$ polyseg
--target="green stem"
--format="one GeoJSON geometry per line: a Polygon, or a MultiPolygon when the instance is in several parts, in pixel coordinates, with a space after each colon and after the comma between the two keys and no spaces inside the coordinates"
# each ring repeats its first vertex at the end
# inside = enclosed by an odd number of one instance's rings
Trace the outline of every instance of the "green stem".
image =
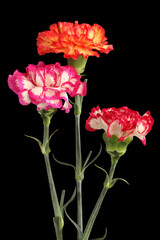
{"type": "Polygon", "coordinates": [[[80,113],[79,115],[75,115],[75,133],[76,149],[76,170],[77,176],[81,177],[80,176],[82,168],[82,163],[81,148],[81,144],[80,129],[80,113]]]}
{"type": "Polygon", "coordinates": [[[117,157],[111,156],[111,165],[109,173],[109,182],[111,182],[112,181],[116,166],[118,162],[119,158],[120,157],[117,157]]]}
{"type": "MultiPolygon", "coordinates": [[[[96,219],[102,204],[107,192],[108,192],[109,189],[105,184],[100,195],[93,210],[89,219],[86,227],[84,233],[82,240],[88,240],[93,227],[94,223],[96,219]]],[[[115,161],[111,161],[111,165],[109,173],[109,181],[112,181],[116,166],[117,162],[115,161]]]]}
{"type": "MultiPolygon", "coordinates": [[[[55,216],[54,219],[54,223],[56,235],[57,240],[63,240],[63,233],[62,229],[64,224],[60,207],[58,199],[54,182],[51,167],[49,157],[49,153],[44,153],[44,156],[47,173],[49,184],[50,191],[52,202],[54,212],[55,216]]],[[[48,143],[49,137],[49,124],[45,124],[44,122],[44,129],[43,144],[45,150],[46,148],[48,143]]]]}
{"type": "MultiPolygon", "coordinates": [[[[83,217],[82,198],[82,181],[84,177],[84,173],[82,171],[82,165],[81,148],[80,129],[80,117],[82,109],[82,105],[83,97],[79,95],[75,96],[74,112],[75,116],[75,131],[76,151],[76,174],[75,179],[76,177],[77,196],[77,223],[83,233],[83,217]]],[[[78,56],[80,57],[76,60],[72,59],[73,58],[68,59],[68,65],[70,65],[74,67],[79,75],[83,73],[84,72],[87,61],[87,59],[85,59],[81,56],[78,56]]],[[[78,231],[77,236],[77,240],[81,240],[81,235],[78,231]]]]}
{"type": "MultiPolygon", "coordinates": [[[[80,129],[80,114],[76,115],[75,116],[75,131],[76,149],[76,174],[75,179],[76,177],[77,196],[77,223],[83,233],[83,215],[82,198],[82,182],[83,178],[82,169],[82,163],[81,150],[81,146],[80,129]]],[[[78,231],[77,233],[77,240],[79,240],[81,239],[81,235],[78,231]]]]}
{"type": "MultiPolygon", "coordinates": [[[[82,201],[82,180],[78,180],[76,181],[77,187],[77,223],[81,230],[82,233],[83,231],[83,216],[82,201]]],[[[80,238],[79,234],[78,233],[77,239],[79,240],[80,238]]]]}
{"type": "Polygon", "coordinates": [[[105,197],[108,190],[109,189],[104,186],[100,195],[94,208],[91,215],[89,220],[85,229],[83,239],[81,240],[88,240],[93,227],[95,221],[98,214],[103,201],[105,197]]]}

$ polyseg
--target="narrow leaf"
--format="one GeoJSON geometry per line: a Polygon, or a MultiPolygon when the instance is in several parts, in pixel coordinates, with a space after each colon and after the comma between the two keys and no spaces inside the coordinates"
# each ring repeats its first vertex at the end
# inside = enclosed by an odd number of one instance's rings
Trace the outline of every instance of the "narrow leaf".
{"type": "Polygon", "coordinates": [[[85,171],[89,166],[95,162],[100,155],[102,151],[102,146],[100,143],[100,149],[98,153],[92,160],[89,164],[82,168],[84,169],[81,170],[85,171]]]}
{"type": "Polygon", "coordinates": [[[92,151],[90,151],[83,166],[84,169],[87,164],[92,154],[92,151]]]}
{"type": "Polygon", "coordinates": [[[25,136],[34,140],[37,142],[40,148],[42,153],[44,153],[44,149],[45,150],[43,145],[41,141],[40,140],[36,138],[25,134],[25,136]]]}
{"type": "Polygon", "coordinates": [[[95,164],[94,165],[101,170],[106,174],[106,178],[104,183],[104,187],[105,185],[107,188],[111,188],[109,187],[110,185],[109,180],[109,176],[105,169],[102,168],[95,164]]]}
{"type": "Polygon", "coordinates": [[[49,145],[50,141],[52,137],[58,130],[59,129],[56,130],[52,133],[48,139],[45,149],[45,152],[49,154],[51,151],[49,145]]]}
{"type": "Polygon", "coordinates": [[[121,178],[116,178],[112,180],[110,184],[110,188],[112,188],[118,180],[120,180],[128,184],[129,186],[129,184],[125,179],[121,178]]]}
{"type": "Polygon", "coordinates": [[[74,168],[74,170],[76,170],[75,166],[74,166],[71,164],[64,162],[62,162],[58,160],[55,158],[54,154],[52,154],[53,158],[57,163],[62,165],[67,166],[74,168]]]}
{"type": "Polygon", "coordinates": [[[65,208],[65,213],[67,217],[75,227],[80,234],[82,239],[83,235],[83,234],[80,228],[76,222],[72,220],[70,216],[68,214],[65,208]]]}
{"type": "Polygon", "coordinates": [[[69,101],[74,107],[75,102],[73,102],[70,98],[69,101]]]}
{"type": "Polygon", "coordinates": [[[76,187],[69,201],[65,204],[63,208],[65,212],[66,215],[71,222],[75,227],[77,230],[81,235],[82,238],[83,234],[80,228],[76,222],[69,216],[66,210],[67,206],[75,199],[76,195],[76,187]]]}
{"type": "Polygon", "coordinates": [[[117,178],[114,180],[119,180],[124,182],[129,185],[130,185],[128,181],[122,178],[117,178]]]}
{"type": "Polygon", "coordinates": [[[60,130],[58,129],[54,131],[50,136],[48,140],[49,141],[50,141],[53,135],[58,131],[60,130]]]}
{"type": "Polygon", "coordinates": [[[93,240],[105,240],[105,239],[107,235],[107,228],[105,228],[105,232],[104,236],[100,238],[92,239],[93,240]]]}
{"type": "Polygon", "coordinates": [[[67,203],[63,206],[63,208],[67,208],[68,205],[75,199],[76,195],[76,187],[71,197],[67,203]]]}
{"type": "Polygon", "coordinates": [[[63,210],[64,202],[65,194],[65,190],[62,190],[60,202],[60,210],[61,208],[62,216],[63,216],[64,211],[63,210]]]}
{"type": "Polygon", "coordinates": [[[94,164],[94,166],[95,166],[101,170],[106,173],[107,177],[108,175],[108,174],[105,169],[102,169],[104,168],[97,166],[99,165],[94,164]]]}

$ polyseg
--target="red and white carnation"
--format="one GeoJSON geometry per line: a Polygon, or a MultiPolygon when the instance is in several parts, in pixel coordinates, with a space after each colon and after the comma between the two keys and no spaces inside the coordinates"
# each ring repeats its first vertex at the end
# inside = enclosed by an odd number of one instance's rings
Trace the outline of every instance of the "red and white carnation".
{"type": "Polygon", "coordinates": [[[102,129],[106,131],[108,138],[109,138],[113,135],[117,136],[119,138],[119,142],[124,140],[128,137],[132,137],[135,136],[139,138],[145,146],[146,144],[146,135],[150,132],[152,127],[154,123],[154,121],[148,110],[142,117],[137,111],[134,111],[125,106],[120,108],[114,108],[116,107],[104,109],[101,110],[98,106],[96,108],[92,108],[90,115],[86,122],[86,129],[90,131],[96,131],[94,130],[102,129]]]}

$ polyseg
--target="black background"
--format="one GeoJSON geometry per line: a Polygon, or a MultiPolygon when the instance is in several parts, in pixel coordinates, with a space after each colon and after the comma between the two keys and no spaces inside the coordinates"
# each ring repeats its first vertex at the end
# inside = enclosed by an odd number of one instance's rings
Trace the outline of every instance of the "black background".
{"type": "MultiPolygon", "coordinates": [[[[101,131],[90,133],[85,130],[85,122],[89,115],[91,108],[98,105],[102,108],[127,106],[143,115],[149,109],[155,121],[152,131],[147,135],[147,146],[143,146],[140,140],[136,138],[128,148],[128,152],[121,159],[117,167],[115,176],[125,178],[130,184],[129,186],[122,182],[118,182],[108,193],[95,224],[92,234],[92,238],[101,237],[104,232],[104,227],[108,228],[108,240],[121,239],[125,240],[132,239],[144,239],[149,236],[153,238],[156,234],[156,223],[159,211],[158,202],[159,183],[158,174],[159,155],[158,151],[159,119],[159,110],[158,53],[158,48],[156,44],[156,22],[155,6],[139,4],[134,2],[129,4],[123,3],[118,4],[113,1],[111,5],[105,2],[93,3],[86,9],[86,3],[55,3],[46,1],[42,3],[10,4],[2,8],[1,23],[1,70],[0,74],[1,96],[1,182],[2,218],[5,239],[13,238],[18,239],[43,239],[50,240],[55,238],[52,220],[53,214],[46,173],[44,161],[37,144],[23,135],[27,134],[42,139],[43,131],[42,121],[34,105],[24,106],[20,105],[16,94],[9,89],[7,83],[8,75],[12,73],[17,69],[23,73],[28,64],[37,64],[40,60],[48,64],[58,62],[65,66],[67,60],[63,58],[63,54],[47,54],[43,56],[38,55],[36,45],[37,33],[48,29],[50,24],[60,21],[67,21],[72,22],[76,20],[80,23],[99,24],[105,28],[109,43],[114,45],[114,51],[108,54],[101,54],[100,58],[90,57],[85,72],[88,79],[88,93],[84,100],[83,111],[81,119],[82,150],[84,160],[90,150],[93,150],[93,156],[99,151],[99,143],[103,143],[101,131]]],[[[51,141],[51,148],[57,158],[62,161],[66,161],[74,164],[75,155],[74,144],[74,120],[73,109],[68,115],[62,111],[58,111],[51,124],[51,132],[59,129],[51,141]]],[[[84,213],[84,223],[85,225],[102,188],[105,174],[92,165],[86,172],[83,187],[84,213]]],[[[57,190],[59,198],[62,189],[66,189],[66,201],[71,197],[75,185],[74,174],[72,169],[58,165],[50,158],[57,190]]],[[[64,240],[76,239],[76,231],[70,222],[65,218],[64,240]]],[[[103,153],[97,161],[98,165],[108,170],[111,162],[104,150],[103,144],[103,153]]],[[[76,220],[76,201],[68,208],[68,212],[72,218],[76,220]]]]}

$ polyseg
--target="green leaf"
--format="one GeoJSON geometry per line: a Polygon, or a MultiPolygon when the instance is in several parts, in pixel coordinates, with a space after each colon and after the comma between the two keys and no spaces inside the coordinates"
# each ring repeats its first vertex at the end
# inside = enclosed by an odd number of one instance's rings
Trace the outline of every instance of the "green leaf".
{"type": "Polygon", "coordinates": [[[45,149],[43,144],[40,140],[36,138],[25,134],[25,136],[34,140],[38,143],[39,146],[42,153],[44,154],[45,153],[45,149]]]}
{"type": "Polygon", "coordinates": [[[105,228],[105,232],[104,236],[100,238],[92,239],[90,240],[105,240],[105,239],[107,235],[107,228],[105,228]]]}
{"type": "Polygon", "coordinates": [[[102,146],[100,143],[100,149],[98,153],[92,160],[89,164],[88,162],[89,160],[92,153],[92,151],[90,151],[88,155],[86,160],[82,169],[82,171],[84,171],[92,164],[97,160],[100,155],[102,151],[102,146]],[[88,166],[87,164],[88,163],[88,166]]]}
{"type": "Polygon", "coordinates": [[[75,166],[74,166],[71,164],[64,162],[62,162],[56,159],[54,155],[55,154],[52,154],[53,158],[58,164],[66,166],[71,167],[75,170],[76,170],[75,166]]]}
{"type": "Polygon", "coordinates": [[[67,208],[68,205],[75,199],[76,195],[76,187],[71,197],[67,203],[63,206],[64,209],[67,208]]]}
{"type": "Polygon", "coordinates": [[[109,189],[110,188],[110,184],[109,175],[106,171],[106,170],[100,167],[95,164],[95,166],[101,170],[106,174],[106,178],[104,182],[104,186],[109,189]]]}
{"type": "Polygon", "coordinates": [[[72,219],[68,214],[66,210],[67,209],[64,210],[67,217],[70,221],[75,227],[80,234],[82,239],[83,235],[83,234],[80,228],[77,223],[73,220],[72,219]]]}
{"type": "Polygon", "coordinates": [[[113,187],[118,180],[122,181],[128,184],[129,186],[129,184],[125,179],[121,178],[116,178],[112,180],[110,184],[110,188],[113,187]]]}
{"type": "Polygon", "coordinates": [[[104,168],[97,166],[99,165],[94,164],[95,166],[104,172],[105,172],[106,175],[109,176],[105,169],[102,169],[104,168]]]}
{"type": "Polygon", "coordinates": [[[65,194],[65,190],[62,190],[60,202],[60,207],[63,218],[64,218],[64,208],[63,210],[64,202],[65,194]]]}
{"type": "Polygon", "coordinates": [[[83,234],[80,228],[76,222],[69,216],[66,210],[66,209],[75,198],[76,196],[76,187],[71,197],[67,203],[63,206],[63,208],[67,217],[75,227],[80,234],[82,238],[83,234]]]}
{"type": "Polygon", "coordinates": [[[92,154],[92,151],[90,151],[87,157],[83,166],[83,170],[84,169],[88,162],[92,154]]]}
{"type": "Polygon", "coordinates": [[[52,133],[48,139],[47,143],[45,147],[45,153],[49,154],[51,151],[49,145],[50,141],[52,137],[58,130],[59,129],[56,130],[52,133]]]}

